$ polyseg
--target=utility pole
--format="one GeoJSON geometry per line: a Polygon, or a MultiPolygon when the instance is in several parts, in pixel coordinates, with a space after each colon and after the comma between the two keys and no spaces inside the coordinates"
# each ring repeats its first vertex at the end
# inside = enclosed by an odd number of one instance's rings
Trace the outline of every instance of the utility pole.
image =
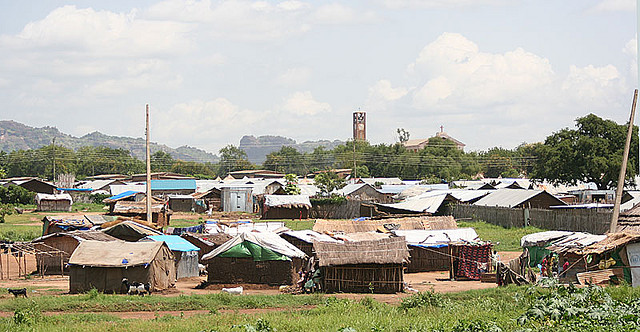
{"type": "Polygon", "coordinates": [[[617,223],[619,215],[621,202],[624,186],[624,181],[626,174],[626,169],[630,147],[634,123],[634,119],[637,100],[638,94],[638,88],[634,92],[633,100],[630,118],[628,126],[628,129],[620,172],[618,182],[616,193],[614,208],[612,215],[609,232],[612,233],[616,231],[617,227],[617,223]]]}
{"type": "Polygon", "coordinates": [[[357,178],[357,174],[356,155],[356,140],[354,137],[353,144],[353,171],[354,173],[353,177],[354,179],[357,178]]]}
{"type": "Polygon", "coordinates": [[[152,223],[152,212],[151,208],[152,206],[151,202],[152,198],[151,185],[151,177],[150,154],[150,139],[149,116],[149,106],[150,105],[146,104],[146,204],[147,218],[147,222],[152,223]]]}
{"type": "Polygon", "coordinates": [[[56,137],[54,137],[52,143],[52,153],[53,169],[52,173],[53,177],[52,176],[52,181],[55,185],[56,178],[55,180],[56,172],[56,167],[55,156],[56,158],[55,151],[55,143],[56,137]]]}

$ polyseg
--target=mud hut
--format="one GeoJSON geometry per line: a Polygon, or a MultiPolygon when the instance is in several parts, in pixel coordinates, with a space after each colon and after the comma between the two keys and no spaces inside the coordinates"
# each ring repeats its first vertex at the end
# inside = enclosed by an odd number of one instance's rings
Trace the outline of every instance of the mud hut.
{"type": "Polygon", "coordinates": [[[38,248],[38,244],[40,244],[57,249],[65,253],[60,256],[56,255],[42,254],[36,254],[37,266],[42,268],[41,274],[58,274],[69,269],[66,266],[71,255],[80,243],[87,240],[105,242],[119,241],[121,240],[99,231],[73,231],[64,233],[54,233],[37,238],[32,241],[34,247],[38,248]]]}
{"type": "Polygon", "coordinates": [[[175,286],[176,270],[173,255],[167,245],[163,242],[111,242],[106,246],[104,242],[96,241],[83,241],[78,246],[69,259],[69,285],[70,293],[86,292],[94,288],[101,292],[108,293],[127,293],[122,283],[122,278],[127,278],[132,282],[149,283],[154,291],[159,291],[175,286]]]}
{"type": "Polygon", "coordinates": [[[177,279],[199,276],[198,255],[199,248],[189,242],[181,237],[176,235],[157,235],[153,236],[148,236],[140,241],[148,241],[165,242],[173,254],[175,262],[177,279]]]}
{"type": "Polygon", "coordinates": [[[323,276],[322,289],[326,292],[380,293],[394,293],[403,291],[403,263],[410,257],[404,237],[392,237],[373,241],[348,242],[342,243],[314,242],[314,249],[323,276]]]}
{"type": "Polygon", "coordinates": [[[308,219],[310,210],[312,206],[308,196],[304,195],[264,195],[264,201],[262,213],[262,219],[308,219]]]}
{"type": "MultiPolygon", "coordinates": [[[[146,209],[146,198],[139,202],[127,201],[117,201],[113,206],[111,213],[113,215],[117,215],[121,216],[146,220],[147,216],[146,209]]],[[[169,209],[167,204],[163,201],[153,198],[151,207],[152,213],[152,221],[150,221],[158,226],[156,227],[162,227],[169,226],[172,211],[169,209]]]]}
{"type": "Polygon", "coordinates": [[[277,285],[291,285],[298,281],[298,273],[302,268],[303,260],[306,254],[274,233],[268,232],[249,232],[238,234],[224,244],[202,257],[201,262],[207,264],[208,282],[213,283],[247,283],[277,285]]]}

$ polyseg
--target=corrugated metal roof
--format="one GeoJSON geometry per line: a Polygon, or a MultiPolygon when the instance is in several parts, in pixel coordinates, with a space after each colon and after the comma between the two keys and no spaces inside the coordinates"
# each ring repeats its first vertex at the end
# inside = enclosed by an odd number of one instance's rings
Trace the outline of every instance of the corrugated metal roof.
{"type": "Polygon", "coordinates": [[[196,179],[180,179],[178,180],[151,180],[151,190],[196,190],[196,179]]]}
{"type": "Polygon", "coordinates": [[[474,205],[485,206],[512,207],[517,206],[538,195],[542,194],[545,191],[537,190],[531,190],[509,189],[501,189],[492,191],[487,195],[474,203],[474,205]]]}
{"type": "Polygon", "coordinates": [[[110,180],[96,180],[88,182],[79,186],[79,188],[84,189],[98,190],[112,183],[117,180],[108,179],[110,180]]]}
{"type": "Polygon", "coordinates": [[[391,204],[378,204],[380,205],[389,207],[399,209],[416,212],[420,212],[435,213],[444,201],[448,194],[446,193],[441,193],[436,195],[424,197],[416,198],[409,199],[403,202],[391,204]]]}

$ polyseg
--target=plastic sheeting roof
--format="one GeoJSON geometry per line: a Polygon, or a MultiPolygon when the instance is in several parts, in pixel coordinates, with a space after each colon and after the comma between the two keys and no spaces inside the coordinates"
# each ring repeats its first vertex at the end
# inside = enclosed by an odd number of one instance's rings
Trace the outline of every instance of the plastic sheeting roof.
{"type": "Polygon", "coordinates": [[[520,243],[521,247],[527,247],[534,246],[545,245],[549,242],[574,234],[574,232],[566,231],[545,231],[541,232],[529,234],[522,237],[520,243]]]}
{"type": "Polygon", "coordinates": [[[105,242],[97,241],[82,241],[75,250],[69,259],[69,264],[99,267],[128,267],[142,265],[151,263],[160,249],[165,244],[162,242],[110,242],[105,246],[105,242]]]}
{"type": "Polygon", "coordinates": [[[333,242],[338,243],[343,242],[338,240],[337,240],[328,235],[316,232],[312,230],[302,230],[294,231],[290,230],[283,233],[284,234],[297,238],[308,243],[312,243],[315,241],[333,242]]]}
{"type": "Polygon", "coordinates": [[[71,205],[73,201],[72,198],[69,194],[49,194],[37,193],[35,197],[36,201],[39,205],[41,200],[66,200],[70,202],[71,205]]]}
{"type": "Polygon", "coordinates": [[[188,241],[181,237],[176,235],[157,235],[153,236],[149,236],[142,240],[148,239],[159,242],[163,241],[166,243],[170,250],[175,251],[180,251],[184,252],[193,251],[199,251],[199,248],[192,244],[188,241]]]}
{"type": "Polygon", "coordinates": [[[181,190],[183,189],[196,190],[196,179],[180,179],[178,180],[151,180],[151,190],[181,190]]]}
{"type": "Polygon", "coordinates": [[[265,206],[275,207],[289,205],[303,205],[307,206],[311,209],[311,204],[309,196],[303,195],[265,195],[265,206]]]}
{"type": "Polygon", "coordinates": [[[245,241],[247,241],[280,254],[290,257],[300,258],[304,258],[306,254],[276,234],[271,232],[264,232],[260,233],[254,232],[250,232],[246,233],[241,233],[225,243],[202,257],[201,261],[209,260],[225,252],[235,246],[245,241]]]}
{"type": "Polygon", "coordinates": [[[479,237],[473,228],[457,228],[459,229],[441,230],[396,230],[392,232],[398,236],[403,236],[409,245],[425,247],[435,247],[447,245],[448,243],[464,241],[474,241],[479,237]]]}
{"type": "Polygon", "coordinates": [[[139,193],[143,193],[141,191],[129,190],[130,191],[125,191],[118,194],[110,197],[105,200],[111,201],[115,201],[133,196],[134,196],[139,193]]]}

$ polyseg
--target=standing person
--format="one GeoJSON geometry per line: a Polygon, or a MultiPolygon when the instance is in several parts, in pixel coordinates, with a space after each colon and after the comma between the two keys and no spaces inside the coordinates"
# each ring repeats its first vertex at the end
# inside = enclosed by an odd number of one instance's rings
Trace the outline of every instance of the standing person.
{"type": "Polygon", "coordinates": [[[542,261],[541,268],[541,277],[545,277],[546,276],[547,262],[547,257],[545,256],[542,261]]]}

